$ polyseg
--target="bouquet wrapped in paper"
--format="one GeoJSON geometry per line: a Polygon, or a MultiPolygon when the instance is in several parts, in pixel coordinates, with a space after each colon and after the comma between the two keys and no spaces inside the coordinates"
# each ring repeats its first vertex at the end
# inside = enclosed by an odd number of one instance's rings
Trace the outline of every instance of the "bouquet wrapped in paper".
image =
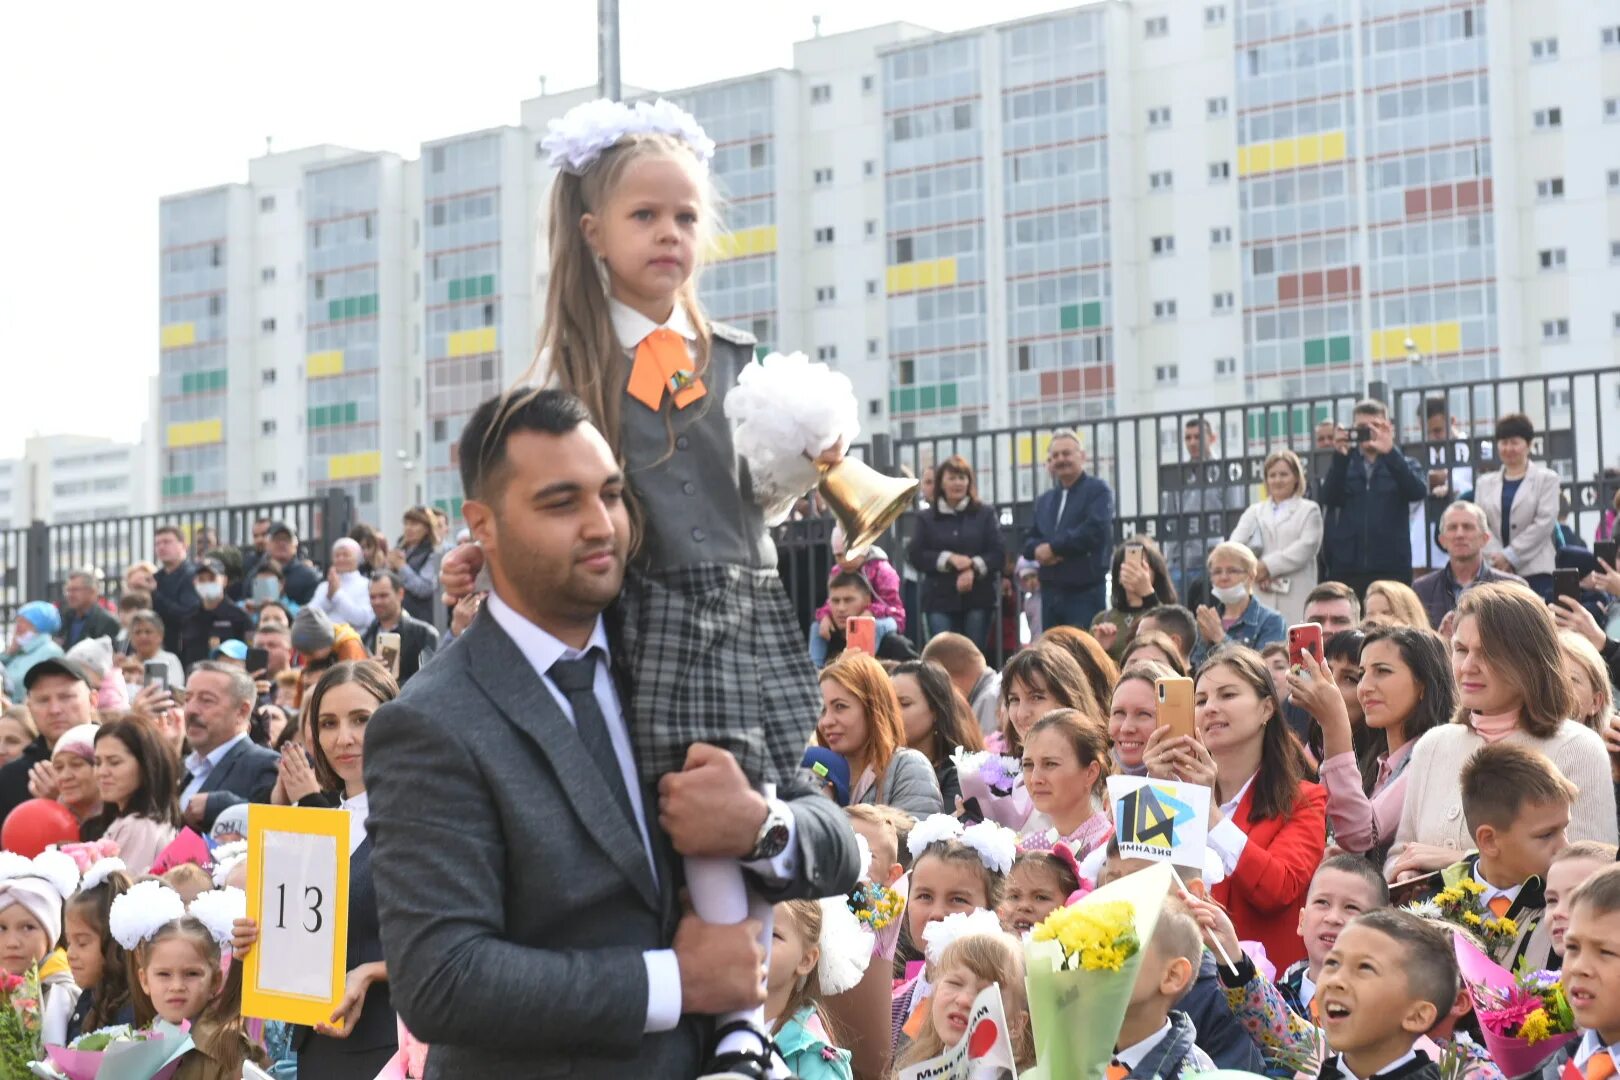
{"type": "Polygon", "coordinates": [[[859,434],[859,408],[849,378],[799,353],[784,355],[773,353],[745,367],[724,401],[725,416],[733,423],[735,449],[748,465],[754,499],[764,510],[768,525],[781,523],[799,498],[816,485],[821,475],[814,458],[837,445],[849,446],[859,434]]]}
{"type": "Polygon", "coordinates": [[[42,1031],[42,992],[36,967],[23,977],[0,971],[0,1080],[24,1080],[31,1076],[30,1063],[43,1058],[42,1031]]]}
{"type": "Polygon", "coordinates": [[[872,936],[872,956],[892,961],[897,948],[909,889],[909,875],[904,875],[889,887],[872,881],[870,874],[871,850],[865,838],[857,833],[856,840],[861,871],[856,885],[847,896],[847,905],[860,924],[872,936]]]}
{"type": "Polygon", "coordinates": [[[1523,972],[1517,977],[1493,961],[1463,936],[1454,934],[1454,947],[1465,986],[1469,987],[1488,1053],[1508,1077],[1533,1073],[1541,1064],[1578,1036],[1572,1012],[1562,987],[1560,973],[1552,971],[1523,972]]]}
{"type": "Polygon", "coordinates": [[[1074,904],[1057,909],[1033,930],[1025,945],[1026,977],[1037,1064],[1023,1076],[1037,1080],[1104,1080],[1142,960],[1143,949],[1151,939],[1174,874],[1170,863],[1161,863],[1098,888],[1074,904]]]}
{"type": "Polygon", "coordinates": [[[49,1080],[166,1080],[179,1069],[179,1059],[194,1046],[191,1037],[185,1029],[157,1020],[150,1029],[137,1030],[125,1025],[104,1028],[81,1036],[66,1046],[45,1046],[47,1060],[33,1065],[34,1075],[49,1080]]]}
{"type": "Polygon", "coordinates": [[[968,751],[958,746],[951,757],[956,766],[963,799],[977,799],[980,808],[986,818],[1015,831],[1022,829],[1033,812],[1033,805],[1023,783],[1021,764],[1018,758],[986,751],[968,751]]]}

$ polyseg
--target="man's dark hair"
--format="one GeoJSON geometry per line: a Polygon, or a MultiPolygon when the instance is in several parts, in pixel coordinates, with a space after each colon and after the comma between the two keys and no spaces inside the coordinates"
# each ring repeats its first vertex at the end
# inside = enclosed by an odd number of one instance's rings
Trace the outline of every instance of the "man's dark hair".
{"type": "Polygon", "coordinates": [[[1313,879],[1324,871],[1330,870],[1346,874],[1360,879],[1372,890],[1376,909],[1388,907],[1391,901],[1389,886],[1380,870],[1363,855],[1341,854],[1325,858],[1313,875],[1313,879]]]}
{"type": "Polygon", "coordinates": [[[284,582],[284,573],[281,564],[276,560],[267,558],[257,564],[254,571],[254,577],[267,576],[273,576],[279,581],[284,582]]]}
{"type": "Polygon", "coordinates": [[[874,597],[874,592],[870,582],[861,573],[853,571],[842,571],[828,583],[829,592],[835,589],[846,588],[853,588],[864,592],[870,597],[874,597]]]}
{"type": "Polygon", "coordinates": [[[1184,606],[1175,604],[1161,604],[1144,613],[1152,616],[1156,628],[1176,639],[1183,648],[1183,655],[1189,654],[1198,641],[1196,618],[1192,612],[1184,606]]]}
{"type": "Polygon", "coordinates": [[[1508,438],[1521,438],[1528,442],[1533,440],[1535,436],[1534,424],[1526,414],[1521,412],[1506,414],[1499,418],[1495,427],[1495,439],[1499,441],[1508,438]]]}
{"type": "Polygon", "coordinates": [[[1443,416],[1449,418],[1449,405],[1446,399],[1442,397],[1431,397],[1424,400],[1423,407],[1423,416],[1426,421],[1437,416],[1443,416]]]}
{"type": "Polygon", "coordinates": [[[592,420],[583,402],[572,394],[553,389],[510,391],[484,401],[474,412],[464,428],[459,445],[461,479],[465,498],[489,502],[500,490],[503,480],[501,474],[506,462],[506,442],[513,432],[530,431],[561,436],[592,420]]]}
{"type": "Polygon", "coordinates": [[[174,536],[176,540],[185,543],[184,537],[179,527],[171,524],[161,524],[153,532],[154,540],[158,537],[167,533],[174,536]]]}
{"type": "Polygon", "coordinates": [[[405,587],[402,577],[397,572],[387,569],[375,571],[369,579],[373,582],[387,582],[395,593],[403,592],[405,587]]]}
{"type": "Polygon", "coordinates": [[[1208,420],[1201,417],[1192,417],[1184,421],[1183,430],[1195,427],[1199,427],[1203,435],[1207,437],[1213,434],[1214,430],[1211,424],[1208,420]]]}

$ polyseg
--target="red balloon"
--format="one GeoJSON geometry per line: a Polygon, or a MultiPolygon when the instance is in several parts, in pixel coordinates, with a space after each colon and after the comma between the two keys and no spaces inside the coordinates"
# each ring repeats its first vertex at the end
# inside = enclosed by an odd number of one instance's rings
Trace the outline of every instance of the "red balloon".
{"type": "Polygon", "coordinates": [[[50,846],[76,842],[80,839],[78,821],[70,810],[58,801],[43,799],[32,799],[17,806],[5,819],[0,828],[0,848],[30,858],[34,857],[50,846]]]}

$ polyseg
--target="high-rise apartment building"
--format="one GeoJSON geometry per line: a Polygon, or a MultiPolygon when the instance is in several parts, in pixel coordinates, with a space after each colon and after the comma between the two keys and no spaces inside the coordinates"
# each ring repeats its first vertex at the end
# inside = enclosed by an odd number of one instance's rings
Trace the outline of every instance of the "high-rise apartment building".
{"type": "MultiPolygon", "coordinates": [[[[764,350],[803,351],[852,377],[867,431],[925,435],[1354,391],[1369,377],[1407,386],[1620,363],[1620,10],[1579,0],[1229,0],[1225,3],[1136,0],[1086,5],[953,34],[895,23],[798,42],[791,67],[661,93],[692,111],[717,143],[713,168],[726,222],[700,283],[710,314],[755,333],[764,350]]],[[[164,200],[161,424],[164,505],[179,507],[348,486],[366,517],[390,526],[402,506],[420,499],[459,512],[456,440],[474,404],[524,374],[536,354],[548,275],[546,122],[594,94],[585,89],[523,101],[519,124],[423,144],[418,161],[323,146],[254,160],[246,183],[164,200]]],[[[1268,420],[1271,432],[1300,431],[1316,418],[1284,405],[1268,420]]]]}
{"type": "Polygon", "coordinates": [[[144,451],[144,443],[121,443],[104,437],[77,435],[29,436],[21,458],[0,461],[0,530],[25,527],[36,520],[51,524],[70,524],[110,520],[149,512],[153,504],[151,485],[154,473],[144,451]]]}

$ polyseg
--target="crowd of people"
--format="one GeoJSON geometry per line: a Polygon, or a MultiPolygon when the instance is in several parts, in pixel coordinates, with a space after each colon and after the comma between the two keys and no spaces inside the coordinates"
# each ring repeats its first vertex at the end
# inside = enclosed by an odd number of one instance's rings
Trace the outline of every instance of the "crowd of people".
{"type": "MultiPolygon", "coordinates": [[[[1620,1048],[1620,740],[1613,701],[1620,664],[1620,570],[1594,553],[1573,596],[1555,576],[1579,538],[1558,525],[1556,476],[1528,459],[1530,421],[1503,416],[1495,434],[1501,466],[1459,497],[1399,452],[1384,405],[1370,400],[1319,436],[1329,464],[1316,478],[1286,449],[1268,457],[1261,503],[1225,486],[1174,492],[1170,514],[1242,511],[1232,535],[1115,540],[1112,493],[1072,431],[1055,432],[1027,533],[1011,551],[966,459],[941,461],[925,489],[900,562],[839,537],[824,608],[798,619],[780,584],[763,496],[786,485],[739,451],[749,419],[707,397],[758,366],[752,338],[704,318],[691,278],[711,206],[704,167],[714,145],[674,106],[593,103],[555,123],[543,146],[556,166],[545,348],[532,376],[475,410],[458,443],[465,536],[429,508],[407,510],[397,542],[363,525],[312,559],[288,523],[262,519],[238,548],[205,529],[157,528],[151,561],[126,566],[114,604],[90,567],[18,610],[2,660],[0,818],[50,845],[0,856],[0,968],[37,979],[44,1042],[56,1045],[110,1023],[190,1025],[181,1080],[236,1080],[250,1060],[278,1078],[517,1077],[891,1078],[964,1042],[977,996],[998,986],[1017,1069],[1046,1064],[1025,969],[1027,937],[1091,892],[1154,870],[1122,849],[1108,781],[1130,776],[1209,789],[1206,851],[1164,903],[1106,1054],[1108,1078],[1186,1077],[1209,1070],[1389,1080],[1448,1077],[1499,1078],[1454,949],[1470,939],[1506,968],[1558,972],[1573,1029],[1543,1074],[1611,1077],[1620,1048]],[[350,816],[347,984],[328,1021],[306,1028],[242,1016],[242,961],[261,945],[244,899],[248,803],[340,809],[350,816]],[[997,623],[1010,589],[1037,601],[1010,649],[997,623]],[[1443,565],[1413,580],[1431,539],[1415,522],[1437,500],[1443,565]],[[1168,723],[1169,686],[1190,690],[1191,725],[1168,723]]],[[[847,432],[803,419],[783,457],[827,471],[843,466],[847,432]]],[[[1184,436],[1193,459],[1213,457],[1219,433],[1195,420],[1184,436]]]]}

